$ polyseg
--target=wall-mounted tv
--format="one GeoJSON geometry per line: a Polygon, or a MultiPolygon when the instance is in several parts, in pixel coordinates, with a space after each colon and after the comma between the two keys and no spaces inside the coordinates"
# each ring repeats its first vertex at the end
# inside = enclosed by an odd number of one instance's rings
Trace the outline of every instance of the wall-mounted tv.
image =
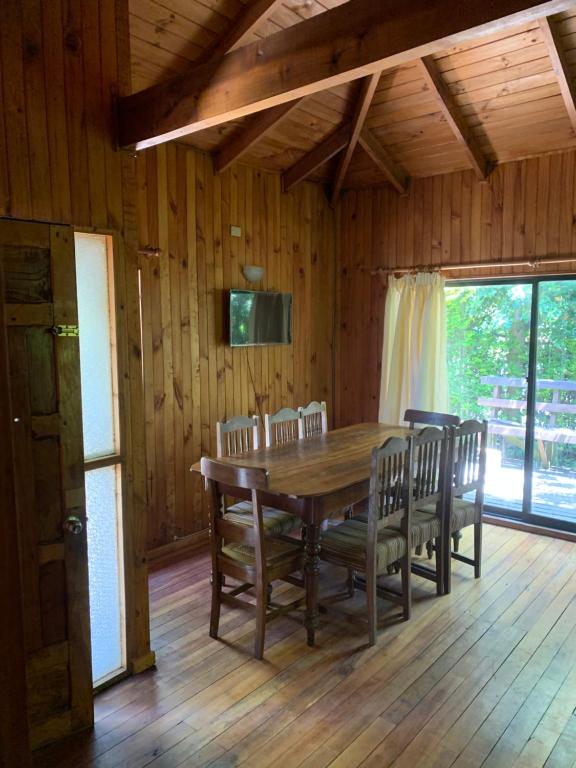
{"type": "Polygon", "coordinates": [[[229,338],[230,346],[243,346],[285,344],[290,344],[292,340],[292,294],[285,294],[257,291],[231,290],[229,302],[229,338]]]}

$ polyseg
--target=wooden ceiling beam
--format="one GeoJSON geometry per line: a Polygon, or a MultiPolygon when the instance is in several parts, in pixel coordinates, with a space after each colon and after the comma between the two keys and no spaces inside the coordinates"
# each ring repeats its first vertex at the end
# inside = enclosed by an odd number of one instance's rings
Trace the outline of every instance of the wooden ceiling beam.
{"type": "Polygon", "coordinates": [[[361,132],[359,138],[359,142],[362,147],[383,173],[388,181],[401,195],[407,193],[409,180],[400,168],[396,164],[384,147],[380,143],[369,129],[364,127],[361,132]]]}
{"type": "Polygon", "coordinates": [[[318,168],[345,148],[350,143],[351,129],[351,124],[347,122],[341,126],[331,134],[322,142],[305,155],[282,174],[282,187],[284,192],[287,192],[298,183],[304,180],[318,168]]]}
{"type": "Polygon", "coordinates": [[[353,154],[355,150],[371,104],[380,78],[380,72],[371,75],[365,78],[361,82],[361,86],[352,121],[351,139],[348,145],[342,153],[340,157],[332,190],[331,199],[332,206],[335,206],[338,200],[346,174],[348,170],[353,154]]]}
{"type": "Polygon", "coordinates": [[[232,136],[216,153],[214,157],[214,167],[217,174],[225,171],[231,164],[235,162],[268,133],[283,119],[301,103],[302,99],[297,99],[258,113],[251,117],[247,125],[238,133],[232,136]]]}
{"type": "Polygon", "coordinates": [[[434,96],[452,132],[466,154],[473,169],[480,180],[486,180],[488,173],[488,164],[473,135],[470,127],[461,113],[433,58],[429,56],[420,60],[421,70],[428,88],[434,96]]]}
{"type": "Polygon", "coordinates": [[[408,3],[397,0],[350,0],[341,5],[261,40],[218,57],[162,83],[120,99],[118,105],[119,144],[141,149],[168,141],[381,71],[465,42],[476,37],[563,11],[573,6],[573,0],[496,0],[455,4],[453,0],[412,0],[408,3]]]}
{"type": "Polygon", "coordinates": [[[540,20],[540,25],[544,42],[547,48],[554,72],[557,78],[561,92],[569,117],[573,130],[576,131],[576,91],[574,83],[558,31],[556,22],[550,18],[544,18],[540,20]]]}
{"type": "Polygon", "coordinates": [[[221,57],[233,50],[246,44],[248,38],[255,32],[256,28],[269,18],[276,9],[282,4],[283,0],[250,0],[249,4],[244,6],[238,15],[232,21],[232,26],[229,31],[215,41],[214,45],[209,47],[206,52],[195,64],[202,63],[211,59],[221,57]]]}

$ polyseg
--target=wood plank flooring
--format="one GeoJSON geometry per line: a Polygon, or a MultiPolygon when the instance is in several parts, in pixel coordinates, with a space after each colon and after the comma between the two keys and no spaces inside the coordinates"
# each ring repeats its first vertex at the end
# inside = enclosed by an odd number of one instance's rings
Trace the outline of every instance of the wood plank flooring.
{"type": "MultiPolygon", "coordinates": [[[[576,544],[486,525],[483,579],[474,581],[471,568],[454,562],[453,594],[437,599],[432,584],[415,578],[413,620],[402,624],[392,620],[397,609],[380,604],[386,625],[380,632],[377,647],[367,648],[365,628],[354,617],[362,614],[363,594],[348,602],[348,616],[331,612],[323,618],[316,649],[306,647],[305,632],[296,619],[287,616],[269,625],[264,663],[252,659],[253,623],[245,613],[223,609],[221,641],[210,640],[207,633],[209,605],[209,561],[205,553],[150,575],[152,635],[159,668],[127,680],[97,696],[95,731],[37,755],[36,768],[134,768],[265,767],[298,768],[407,767],[568,768],[576,766],[576,544]]],[[[327,592],[342,583],[343,574],[336,570],[322,573],[327,592]]],[[[466,530],[461,550],[471,548],[471,534],[466,530]]],[[[278,597],[295,589],[279,586],[278,597]]]]}

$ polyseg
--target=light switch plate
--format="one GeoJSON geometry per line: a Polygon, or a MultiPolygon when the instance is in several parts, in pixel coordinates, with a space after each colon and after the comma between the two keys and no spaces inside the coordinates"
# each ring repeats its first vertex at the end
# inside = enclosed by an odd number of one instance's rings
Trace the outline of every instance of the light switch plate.
{"type": "Polygon", "coordinates": [[[237,237],[237,238],[241,237],[242,233],[241,227],[233,225],[231,225],[230,229],[230,233],[232,237],[237,237]]]}

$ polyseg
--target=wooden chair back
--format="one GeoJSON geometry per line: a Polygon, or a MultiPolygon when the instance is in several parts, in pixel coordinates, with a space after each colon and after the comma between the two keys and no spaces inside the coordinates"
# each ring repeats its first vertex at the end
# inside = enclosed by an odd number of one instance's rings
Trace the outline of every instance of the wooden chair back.
{"type": "Polygon", "coordinates": [[[303,437],[303,420],[300,411],[290,408],[283,408],[271,415],[266,413],[264,417],[265,433],[265,447],[292,442],[303,437]]]}
{"type": "Polygon", "coordinates": [[[439,512],[445,509],[449,487],[447,469],[449,461],[448,456],[450,452],[450,432],[446,426],[443,430],[433,427],[427,427],[413,437],[414,465],[413,490],[414,509],[434,503],[440,505],[439,512]]]}
{"type": "Polygon", "coordinates": [[[467,420],[458,427],[451,427],[453,447],[453,462],[454,472],[452,486],[452,492],[454,496],[460,496],[473,491],[477,491],[477,501],[479,495],[483,496],[486,468],[487,428],[488,430],[488,421],[467,420]]]}
{"type": "Polygon", "coordinates": [[[244,453],[248,451],[258,449],[259,445],[259,421],[258,416],[242,416],[235,416],[226,421],[217,423],[217,457],[220,458],[244,453]]]}
{"type": "Polygon", "coordinates": [[[210,500],[210,517],[211,541],[213,553],[216,558],[221,555],[223,543],[239,543],[254,547],[255,551],[257,571],[265,575],[266,562],[265,553],[264,531],[260,493],[267,488],[269,472],[264,468],[233,466],[203,456],[201,460],[201,472],[206,481],[210,500]],[[222,486],[251,490],[253,525],[251,526],[224,519],[225,501],[222,486]]]}
{"type": "Polygon", "coordinates": [[[326,433],[328,430],[326,402],[321,402],[313,401],[306,406],[298,409],[301,415],[303,428],[303,437],[309,437],[326,433]]]}
{"type": "Polygon", "coordinates": [[[456,415],[430,411],[424,411],[412,409],[407,409],[404,414],[404,421],[409,423],[409,428],[413,430],[416,424],[440,427],[447,427],[458,426],[460,423],[460,418],[456,415]]]}
{"type": "Polygon", "coordinates": [[[368,517],[368,548],[375,550],[378,530],[387,525],[399,526],[406,537],[410,538],[410,521],[413,504],[413,438],[404,439],[395,437],[389,439],[380,447],[372,451],[368,517]]]}

